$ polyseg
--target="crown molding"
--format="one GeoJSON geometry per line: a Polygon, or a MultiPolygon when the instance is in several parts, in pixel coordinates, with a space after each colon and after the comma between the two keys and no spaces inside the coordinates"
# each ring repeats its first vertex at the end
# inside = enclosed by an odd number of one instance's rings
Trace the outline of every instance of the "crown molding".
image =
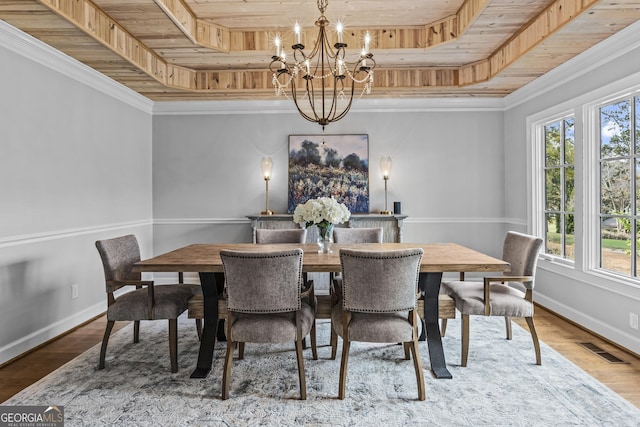
{"type": "Polygon", "coordinates": [[[522,87],[504,98],[505,110],[513,108],[541,95],[554,91],[580,76],[584,75],[601,66],[640,47],[640,20],[614,34],[601,42],[522,87]]]}
{"type": "MultiPolygon", "coordinates": [[[[429,112],[452,111],[504,111],[504,103],[502,98],[473,98],[460,97],[456,98],[413,98],[409,99],[387,98],[371,98],[355,100],[349,112],[361,113],[372,112],[429,112]]],[[[155,102],[153,108],[153,115],[209,115],[222,114],[226,115],[233,114],[279,114],[298,113],[292,100],[228,100],[226,101],[165,101],[155,102]]]]}
{"type": "Polygon", "coordinates": [[[4,21],[0,20],[0,46],[5,48],[32,61],[96,90],[151,115],[153,106],[152,101],[101,73],[14,27],[4,21]]]}

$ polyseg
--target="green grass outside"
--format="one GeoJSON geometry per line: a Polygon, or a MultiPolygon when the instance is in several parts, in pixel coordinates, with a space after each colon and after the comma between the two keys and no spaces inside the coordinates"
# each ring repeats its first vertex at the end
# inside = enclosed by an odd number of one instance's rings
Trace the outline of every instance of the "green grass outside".
{"type": "MultiPolygon", "coordinates": [[[[602,239],[602,247],[604,248],[616,250],[625,250],[629,249],[629,240],[606,239],[602,239]]],[[[547,237],[550,242],[559,244],[561,242],[561,238],[559,233],[548,232],[547,237]]],[[[566,235],[566,244],[570,246],[574,245],[574,235],[566,235]]]]}

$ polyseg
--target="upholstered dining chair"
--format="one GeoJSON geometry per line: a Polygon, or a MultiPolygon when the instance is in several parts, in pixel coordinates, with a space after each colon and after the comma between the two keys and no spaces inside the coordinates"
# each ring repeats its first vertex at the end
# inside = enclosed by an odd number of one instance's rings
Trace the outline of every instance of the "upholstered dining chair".
{"type": "MultiPolygon", "coordinates": [[[[340,227],[333,230],[333,240],[335,243],[346,244],[369,243],[383,243],[383,230],[381,227],[373,228],[362,228],[340,227]]],[[[338,304],[341,300],[341,286],[342,280],[341,273],[330,273],[330,284],[331,306],[338,304]]],[[[332,348],[331,358],[335,360],[337,349],[337,336],[332,327],[330,336],[331,350],[332,348]]]]}
{"type": "MultiPolygon", "coordinates": [[[[227,346],[223,376],[222,399],[228,399],[232,362],[235,344],[238,343],[239,360],[244,358],[244,343],[272,343],[295,342],[300,388],[300,399],[306,399],[306,385],[302,347],[302,338],[311,333],[314,344],[315,324],[315,308],[312,282],[304,283],[302,277],[302,262],[303,250],[299,249],[263,252],[249,251],[221,251],[220,255],[224,268],[228,315],[226,325],[227,346]]],[[[317,360],[317,354],[314,349],[313,358],[317,360]]]]}
{"type": "Polygon", "coordinates": [[[418,345],[418,316],[416,310],[417,304],[419,268],[423,252],[422,248],[381,251],[348,249],[342,248],[340,252],[341,268],[343,277],[342,288],[342,303],[332,308],[332,328],[343,338],[338,397],[344,399],[346,391],[347,368],[351,341],[358,341],[380,343],[395,343],[402,342],[404,346],[405,359],[413,358],[418,390],[418,400],[425,400],[425,392],[424,377],[418,345]]]}
{"type": "MultiPolygon", "coordinates": [[[[298,243],[304,244],[306,240],[307,229],[296,228],[298,229],[256,229],[255,238],[257,244],[298,243]]],[[[193,297],[189,303],[189,317],[201,321],[204,315],[204,302],[202,294],[193,297]]],[[[227,315],[227,308],[226,297],[223,293],[218,296],[219,307],[218,311],[220,320],[218,334],[218,341],[225,341],[226,337],[223,331],[227,315]]],[[[304,273],[305,283],[307,280],[306,273],[304,273]]],[[[306,349],[306,343],[303,339],[303,345],[306,349]]],[[[314,344],[312,342],[313,348],[316,348],[314,344]]]]}
{"type": "MultiPolygon", "coordinates": [[[[256,244],[269,244],[292,243],[298,243],[302,244],[306,243],[307,229],[297,228],[292,229],[256,229],[256,244]]],[[[303,273],[304,282],[306,283],[308,279],[307,273],[303,273]]],[[[303,340],[303,348],[307,348],[306,340],[306,336],[303,340]]],[[[312,342],[312,348],[316,350],[316,343],[312,342]]],[[[311,338],[315,340],[315,336],[311,338]]]]}
{"type": "Polygon", "coordinates": [[[362,228],[338,227],[333,229],[333,241],[336,243],[346,244],[353,243],[383,243],[383,230],[381,227],[371,228],[362,228]]]}
{"type": "MultiPolygon", "coordinates": [[[[510,272],[501,276],[491,277],[485,277],[483,282],[465,281],[443,281],[441,287],[441,292],[450,296],[455,300],[456,309],[462,314],[461,351],[461,366],[467,367],[469,348],[469,332],[470,316],[476,315],[505,317],[506,334],[509,341],[512,337],[511,319],[515,317],[525,318],[531,334],[534,346],[537,366],[541,364],[541,358],[540,347],[533,319],[534,313],[533,294],[535,273],[539,253],[543,242],[541,238],[516,232],[508,231],[504,239],[502,259],[511,264],[510,272]]],[[[445,322],[442,331],[447,327],[445,322]]]]}
{"type": "Polygon", "coordinates": [[[256,244],[296,243],[304,244],[306,242],[307,230],[301,228],[299,229],[256,229],[256,244]]]}
{"type": "Polygon", "coordinates": [[[139,342],[140,320],[153,320],[168,319],[170,360],[171,364],[171,372],[178,372],[177,353],[177,318],[187,309],[189,299],[193,296],[202,292],[200,285],[183,284],[155,285],[153,281],[141,281],[141,273],[132,271],[133,264],[141,260],[138,242],[134,234],[105,240],[99,240],[95,243],[102,260],[106,284],[107,298],[107,323],[102,343],[99,360],[99,369],[104,369],[106,351],[110,335],[116,321],[134,321],[134,344],[139,342]],[[114,293],[125,286],[132,286],[136,289],[116,297],[114,293]]]}

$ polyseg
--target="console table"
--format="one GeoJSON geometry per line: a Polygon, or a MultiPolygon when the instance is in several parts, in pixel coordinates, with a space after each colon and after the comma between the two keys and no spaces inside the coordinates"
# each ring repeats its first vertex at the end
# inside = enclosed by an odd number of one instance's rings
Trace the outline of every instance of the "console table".
{"type": "MultiPolygon", "coordinates": [[[[348,222],[341,224],[336,224],[335,227],[370,228],[381,227],[383,230],[383,241],[386,243],[400,243],[403,241],[402,236],[402,231],[403,221],[408,215],[387,215],[370,213],[372,214],[352,214],[348,222]]],[[[251,221],[253,243],[256,243],[256,229],[276,229],[299,228],[299,224],[293,223],[293,214],[275,214],[273,215],[246,215],[251,221]]],[[[312,226],[308,229],[307,238],[307,243],[315,243],[318,237],[317,228],[312,226]]]]}

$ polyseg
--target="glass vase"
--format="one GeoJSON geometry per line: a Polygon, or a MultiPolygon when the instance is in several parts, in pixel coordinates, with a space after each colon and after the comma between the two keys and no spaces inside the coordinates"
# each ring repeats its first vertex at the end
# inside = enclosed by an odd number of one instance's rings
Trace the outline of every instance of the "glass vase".
{"type": "Polygon", "coordinates": [[[330,224],[323,226],[319,224],[317,225],[318,231],[318,237],[317,242],[320,249],[319,249],[318,253],[322,253],[327,254],[332,252],[331,248],[333,241],[332,237],[334,224],[330,224]]]}

